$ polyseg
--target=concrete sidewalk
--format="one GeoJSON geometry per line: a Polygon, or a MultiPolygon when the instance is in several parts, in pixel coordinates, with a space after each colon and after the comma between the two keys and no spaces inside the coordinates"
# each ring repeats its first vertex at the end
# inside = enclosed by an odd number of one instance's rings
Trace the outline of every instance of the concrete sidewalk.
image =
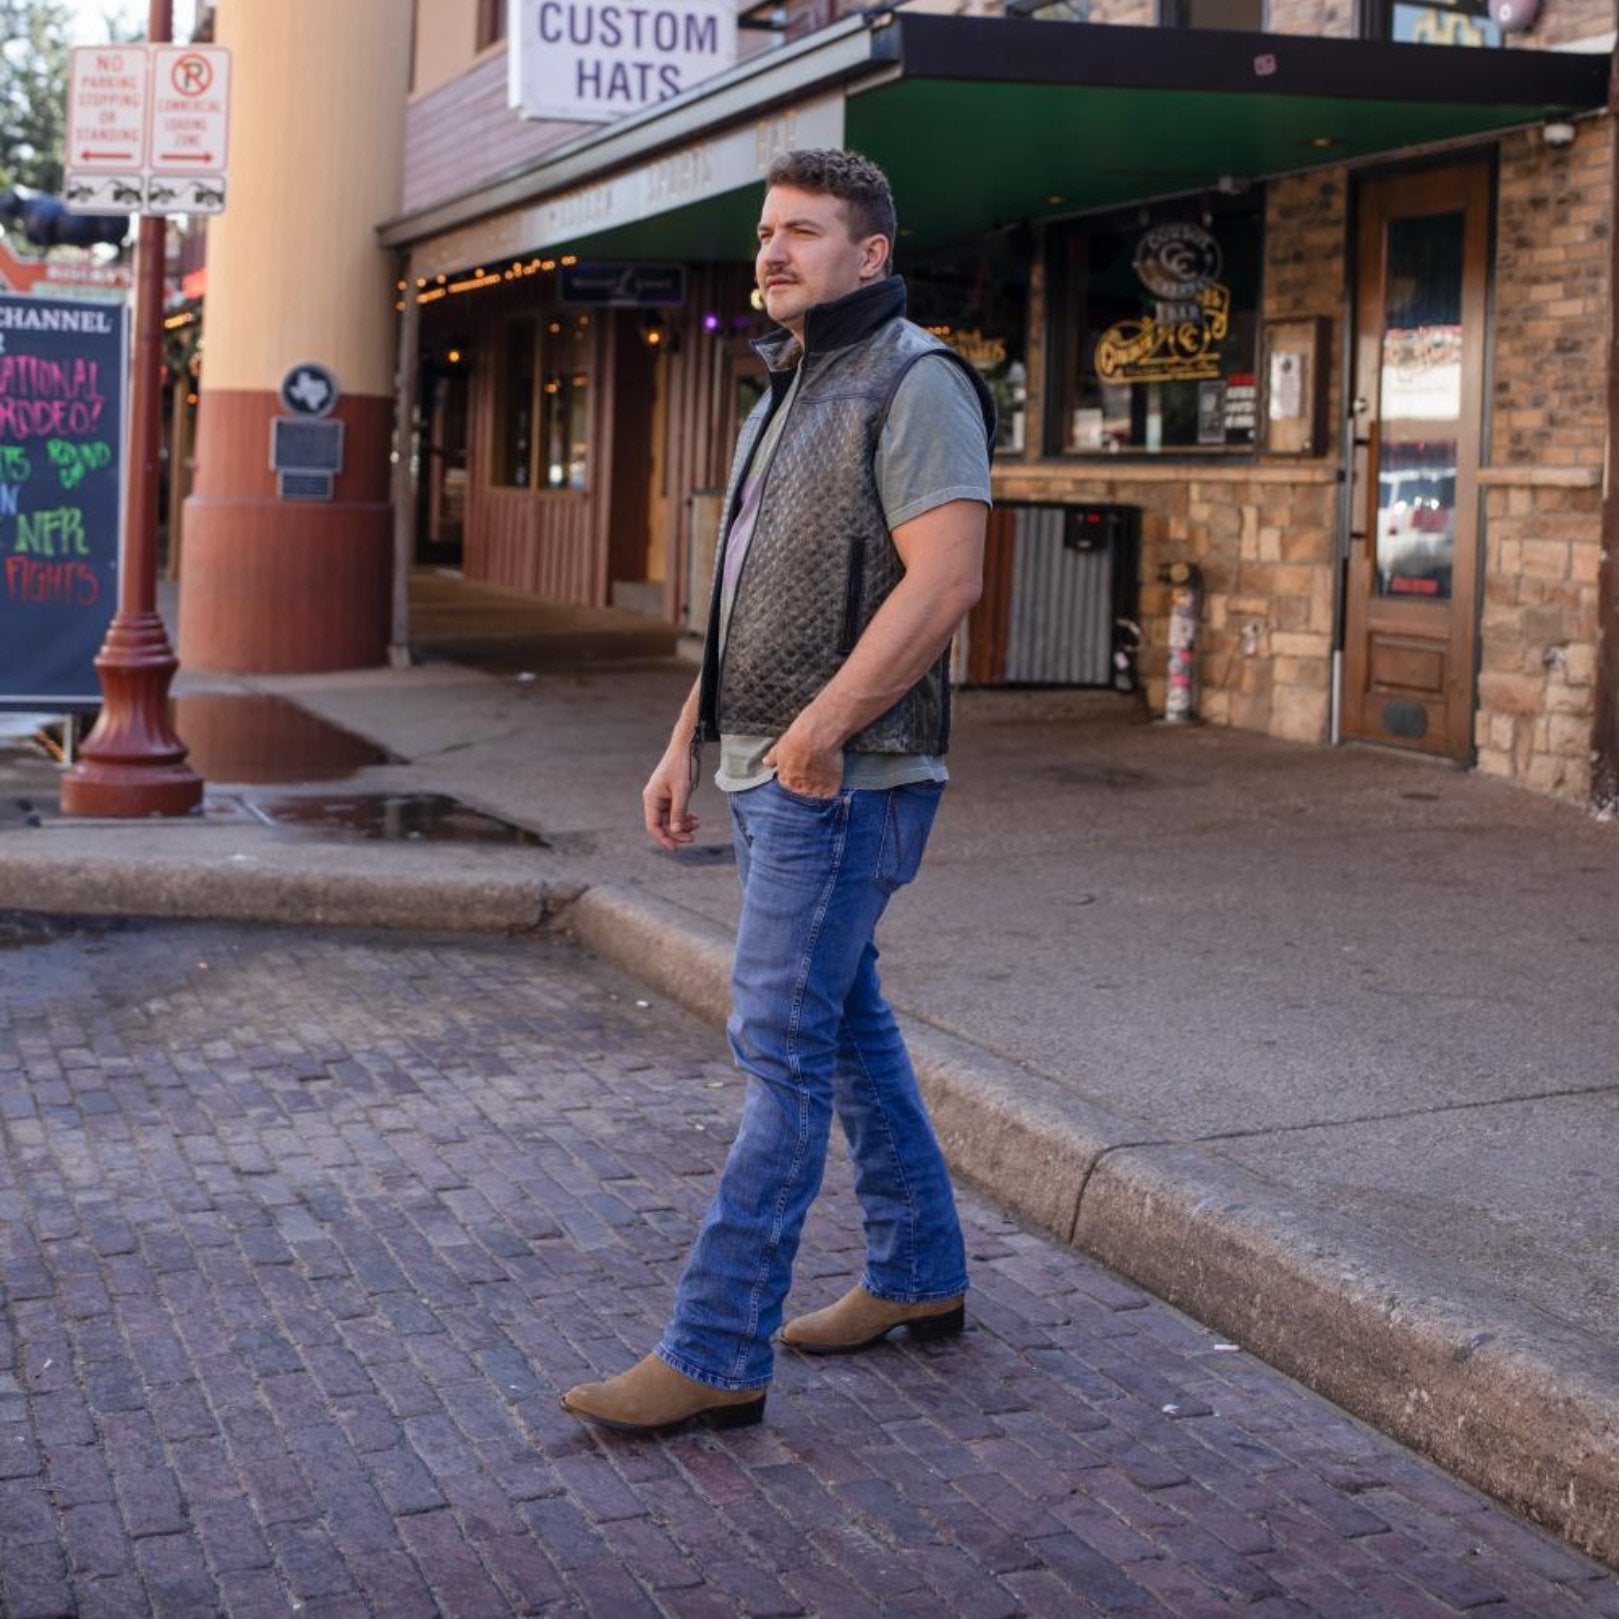
{"type": "MultiPolygon", "coordinates": [[[[949,793],[922,882],[899,898],[885,927],[885,981],[909,1020],[934,1108],[959,1171],[994,1196],[1611,1563],[1619,1561],[1619,1173],[1610,1144],[1619,1115],[1619,833],[1567,807],[1404,757],[1288,746],[1229,732],[1162,729],[1113,695],[981,693],[961,697],[949,793]]],[[[0,761],[0,905],[24,909],[497,928],[552,919],[696,1010],[720,1016],[735,886],[720,795],[703,790],[701,847],[675,858],[651,849],[638,827],[638,792],[692,673],[676,661],[584,664],[539,650],[529,670],[506,647],[499,676],[444,662],[403,670],[213,683],[215,688],[277,693],[399,756],[338,783],[337,791],[444,792],[542,833],[548,849],[324,839],[260,824],[245,801],[335,790],[330,781],[283,789],[210,781],[210,814],[191,823],[67,824],[51,817],[52,768],[13,752],[0,761]]]]}

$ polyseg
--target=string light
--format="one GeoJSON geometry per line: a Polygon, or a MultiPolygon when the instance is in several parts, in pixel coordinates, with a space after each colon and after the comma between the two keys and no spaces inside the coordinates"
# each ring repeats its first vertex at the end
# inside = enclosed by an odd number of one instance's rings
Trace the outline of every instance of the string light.
{"type": "MultiPolygon", "coordinates": [[[[512,261],[495,270],[480,266],[470,272],[462,272],[462,279],[452,280],[449,273],[440,272],[433,276],[431,286],[427,276],[415,277],[417,304],[428,304],[448,294],[462,294],[522,279],[531,275],[552,273],[560,266],[566,269],[580,262],[574,253],[549,258],[537,254],[525,261],[512,261]]],[[[396,291],[407,291],[408,282],[400,279],[396,284],[396,291]]],[[[588,317],[580,317],[579,325],[588,324],[588,317]]],[[[401,301],[395,308],[404,307],[401,301]]]]}

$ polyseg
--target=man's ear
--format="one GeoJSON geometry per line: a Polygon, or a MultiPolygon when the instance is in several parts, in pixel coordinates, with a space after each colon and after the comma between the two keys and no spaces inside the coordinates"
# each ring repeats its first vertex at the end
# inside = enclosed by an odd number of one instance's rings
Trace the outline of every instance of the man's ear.
{"type": "Polygon", "coordinates": [[[862,246],[861,276],[863,280],[875,280],[885,275],[892,256],[892,243],[886,235],[878,234],[865,239],[862,246]]]}

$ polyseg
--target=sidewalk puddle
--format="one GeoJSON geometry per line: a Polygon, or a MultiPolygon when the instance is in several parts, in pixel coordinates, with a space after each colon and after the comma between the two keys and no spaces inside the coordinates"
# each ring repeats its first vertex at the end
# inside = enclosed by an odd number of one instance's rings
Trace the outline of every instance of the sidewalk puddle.
{"type": "Polygon", "coordinates": [[[198,692],[176,696],[171,703],[171,723],[189,751],[189,762],[209,783],[272,784],[340,779],[366,767],[399,762],[396,756],[374,743],[321,719],[286,699],[259,694],[198,692]]]}
{"type": "Polygon", "coordinates": [[[474,809],[445,794],[367,794],[302,796],[248,800],[248,807],[266,823],[276,827],[319,833],[350,834],[379,841],[419,841],[500,844],[550,849],[551,845],[539,834],[474,809]]]}

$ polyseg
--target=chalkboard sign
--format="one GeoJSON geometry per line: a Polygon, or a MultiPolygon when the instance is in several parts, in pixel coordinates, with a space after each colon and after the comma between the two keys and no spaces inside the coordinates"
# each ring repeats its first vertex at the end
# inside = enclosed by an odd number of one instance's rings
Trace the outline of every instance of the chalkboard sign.
{"type": "Polygon", "coordinates": [[[0,295],[0,707],[73,709],[98,706],[102,697],[93,665],[116,607],[121,507],[122,425],[126,346],[125,310],[108,304],[0,295]]]}

